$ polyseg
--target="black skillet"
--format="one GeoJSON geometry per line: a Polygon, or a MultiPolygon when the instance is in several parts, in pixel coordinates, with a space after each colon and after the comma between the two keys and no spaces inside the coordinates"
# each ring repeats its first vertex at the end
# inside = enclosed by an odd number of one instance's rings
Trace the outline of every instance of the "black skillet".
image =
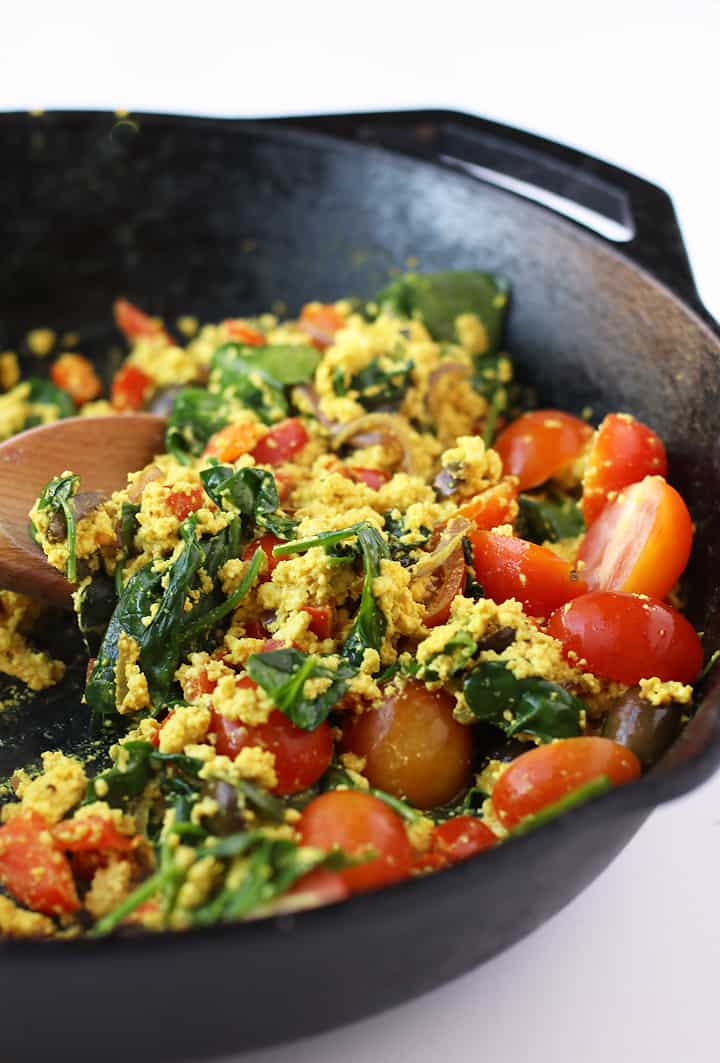
{"type": "MultiPolygon", "coordinates": [[[[663,191],[621,170],[539,138],[463,115],[425,112],[294,119],[272,123],[79,113],[0,117],[0,349],[20,346],[27,329],[38,324],[81,331],[81,347],[108,374],[113,367],[110,301],[122,293],[169,320],[190,312],[208,321],[269,307],[280,298],[292,312],[306,299],[371,294],[413,257],[423,270],[478,267],[508,275],[515,289],[506,344],[550,406],[632,411],[659,431],[669,447],[672,479],[690,503],[698,530],[687,581],[689,614],[704,632],[708,652],[720,646],[720,447],[717,440],[720,332],[699,302],[671,203],[663,191]],[[520,182],[591,210],[627,242],[618,245],[498,185],[520,182]]],[[[306,1035],[359,1018],[430,989],[496,954],[549,918],[598,875],[636,832],[655,805],[699,785],[720,760],[719,687],[711,678],[698,713],[656,771],[539,831],[441,874],[300,916],[184,934],[69,943],[5,943],[0,946],[2,989],[1,1059],[135,1060],[199,1059],[306,1035]]],[[[77,748],[86,722],[78,703],[79,665],[64,685],[0,716],[0,776],[52,745],[77,748]]],[[[72,656],[71,621],[60,617],[46,634],[72,656]]]]}

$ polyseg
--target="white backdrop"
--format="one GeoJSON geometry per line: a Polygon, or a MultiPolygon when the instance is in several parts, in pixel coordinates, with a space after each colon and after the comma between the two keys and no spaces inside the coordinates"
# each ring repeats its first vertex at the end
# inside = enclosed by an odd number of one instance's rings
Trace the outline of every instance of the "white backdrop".
{"type": "MultiPolygon", "coordinates": [[[[450,107],[518,125],[598,155],[659,183],[674,196],[702,297],[711,311],[720,316],[717,104],[720,0],[605,0],[604,4],[487,2],[399,3],[219,3],[67,3],[6,4],[0,19],[0,110],[74,107],[127,109],[246,116],[415,107],[450,107]]],[[[720,932],[717,915],[720,874],[720,776],[697,792],[658,811],[604,875],[545,927],[485,967],[434,993],[384,1015],[308,1041],[242,1057],[245,1063],[335,1063],[340,1057],[361,1063],[479,1059],[517,1063],[714,1063],[718,1058],[717,973],[720,966],[720,932]]]]}

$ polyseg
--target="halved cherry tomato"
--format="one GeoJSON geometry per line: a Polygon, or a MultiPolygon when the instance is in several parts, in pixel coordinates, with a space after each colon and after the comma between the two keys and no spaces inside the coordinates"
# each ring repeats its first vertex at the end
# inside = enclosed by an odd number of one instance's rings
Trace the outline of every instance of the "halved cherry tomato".
{"type": "Polygon", "coordinates": [[[282,545],[283,541],[270,532],[266,532],[261,536],[249,543],[245,548],[241,557],[245,561],[250,561],[259,547],[265,555],[267,563],[266,567],[258,579],[259,583],[267,582],[271,577],[274,570],[283,558],[273,556],[273,551],[274,547],[282,545]]]}
{"type": "Polygon", "coordinates": [[[243,455],[250,452],[256,443],[257,431],[255,425],[241,422],[229,425],[215,433],[211,436],[203,453],[203,457],[215,456],[222,462],[233,462],[243,455]]]}
{"type": "Polygon", "coordinates": [[[372,785],[395,796],[407,799],[418,808],[429,809],[449,802],[469,783],[472,770],[473,737],[471,728],[458,723],[453,716],[455,698],[445,690],[430,691],[425,684],[415,680],[409,680],[400,692],[392,694],[375,709],[368,710],[348,723],[343,734],[343,749],[365,758],[364,774],[372,785]]]}
{"type": "Polygon", "coordinates": [[[276,466],[287,462],[306,446],[309,441],[309,436],[300,418],[290,418],[273,427],[257,444],[251,453],[258,464],[276,466]]]}
{"type": "Polygon", "coordinates": [[[468,858],[495,845],[498,839],[494,832],[480,818],[464,815],[452,818],[434,828],[432,839],[433,849],[441,854],[451,863],[459,862],[468,858]]]}
{"type": "Polygon", "coordinates": [[[22,904],[35,911],[48,915],[69,914],[77,911],[80,905],[69,861],[55,843],[44,818],[37,811],[19,812],[0,829],[0,883],[22,904]]]}
{"type": "Polygon", "coordinates": [[[104,852],[125,852],[135,847],[135,839],[119,831],[112,821],[99,815],[88,815],[88,816],[61,821],[50,829],[55,844],[64,851],[73,853],[100,850],[104,852]]]}
{"type": "Polygon", "coordinates": [[[413,872],[430,872],[440,870],[449,866],[450,862],[447,856],[436,850],[432,849],[425,852],[413,854],[412,868],[413,872]]]}
{"type": "Polygon", "coordinates": [[[615,787],[638,778],[641,773],[640,763],[635,754],[624,746],[603,737],[578,737],[559,740],[533,749],[515,759],[500,776],[493,789],[492,802],[499,819],[508,830],[514,828],[527,816],[536,813],[582,786],[605,775],[615,787]]]}
{"type": "MultiPolygon", "coordinates": [[[[216,736],[216,749],[218,753],[235,758],[244,747],[259,746],[275,754],[275,770],[278,781],[272,792],[282,796],[302,791],[317,781],[329,766],[333,755],[333,735],[327,722],[323,722],[313,731],[307,731],[295,726],[280,710],[273,710],[265,724],[247,725],[224,717],[214,711],[210,729],[216,736]]],[[[246,677],[238,682],[238,686],[255,685],[246,677]]]]}
{"type": "Polygon", "coordinates": [[[425,596],[425,609],[424,624],[428,627],[437,626],[446,622],[449,616],[452,602],[456,596],[462,594],[466,585],[467,575],[463,546],[458,544],[445,561],[429,576],[425,596]]]}
{"type": "Polygon", "coordinates": [[[646,425],[627,414],[608,414],[599,426],[588,454],[583,481],[582,509],[586,525],[590,526],[599,515],[608,500],[609,494],[639,481],[650,475],[667,476],[667,459],[664,446],[659,436],[646,425]]]}
{"type": "Polygon", "coordinates": [[[150,316],[124,298],[118,298],[113,304],[113,313],[117,326],[130,341],[142,337],[157,336],[162,335],[170,344],[172,340],[159,319],[150,316]]]}
{"type": "Polygon", "coordinates": [[[302,876],[295,882],[288,892],[293,895],[306,895],[313,898],[313,906],[336,903],[349,897],[350,891],[341,874],[325,868],[319,868],[302,876]]]}
{"type": "Polygon", "coordinates": [[[148,397],[154,389],[154,381],[138,367],[133,365],[124,365],[114,377],[111,389],[111,402],[114,409],[120,411],[141,409],[148,397]]]}
{"type": "Polygon", "coordinates": [[[303,844],[329,851],[337,847],[351,856],[359,857],[372,852],[376,854],[365,862],[339,872],[352,892],[364,891],[401,880],[409,875],[412,864],[412,851],[401,818],[382,801],[368,793],[356,790],[337,790],[322,794],[311,801],[303,812],[299,827],[303,844]]]}
{"type": "MultiPolygon", "coordinates": [[[[313,632],[319,639],[327,639],[331,637],[335,621],[335,607],[331,604],[319,606],[306,605],[302,607],[302,611],[310,615],[310,619],[309,630],[313,632]]],[[[280,559],[275,559],[276,563],[280,559]]]]}
{"type": "Polygon", "coordinates": [[[699,637],[685,617],[661,601],[642,595],[613,592],[592,592],[575,599],[553,614],[548,625],[548,632],[563,643],[566,652],[586,662],[588,670],[599,676],[633,685],[641,679],[656,676],[665,681],[694,682],[702,666],[703,652],[699,637]]]}
{"type": "Polygon", "coordinates": [[[686,566],[691,552],[693,531],[691,517],[681,496],[661,476],[649,476],[640,482],[624,488],[617,497],[606,505],[585,536],[579,551],[583,577],[591,590],[612,590],[647,594],[663,599],[671,590],[686,566]]]}
{"type": "Polygon", "coordinates": [[[330,304],[310,303],[303,307],[299,320],[300,326],[310,338],[311,343],[319,349],[324,350],[333,343],[335,334],[344,324],[344,317],[330,304]]]}
{"type": "Polygon", "coordinates": [[[173,489],[169,494],[167,500],[167,506],[177,519],[181,521],[185,520],[189,515],[202,507],[205,500],[205,495],[202,485],[188,485],[173,489]]]}
{"type": "Polygon", "coordinates": [[[588,588],[569,562],[564,561],[549,549],[518,538],[485,531],[471,530],[468,535],[473,547],[476,575],[489,597],[499,605],[511,597],[522,603],[527,612],[534,616],[547,617],[562,604],[586,592],[588,588]]]}
{"type": "Polygon", "coordinates": [[[472,521],[478,530],[489,530],[502,524],[514,524],[518,514],[518,487],[517,480],[513,478],[508,478],[477,495],[458,509],[456,515],[472,521]]]}
{"type": "Polygon", "coordinates": [[[254,346],[265,346],[267,342],[264,334],[248,325],[241,320],[233,319],[227,319],[223,322],[227,332],[231,339],[245,345],[254,346]]]}
{"type": "Polygon", "coordinates": [[[209,678],[206,669],[202,668],[198,673],[183,680],[183,694],[187,701],[191,703],[204,694],[211,693],[215,688],[218,680],[209,678]]]}
{"type": "Polygon", "coordinates": [[[390,478],[388,474],[382,470],[353,466],[340,466],[337,471],[342,475],[356,482],[360,482],[365,484],[373,490],[378,491],[382,486],[388,482],[390,478]]]}
{"type": "Polygon", "coordinates": [[[541,484],[560,472],[582,455],[593,433],[592,428],[580,419],[562,411],[553,409],[545,409],[524,414],[502,430],[493,444],[493,448],[500,454],[505,474],[517,476],[519,480],[519,489],[523,491],[541,484]]]}
{"type": "Polygon", "coordinates": [[[101,383],[90,361],[79,354],[64,353],[53,364],[51,368],[51,379],[57,386],[70,395],[76,405],[80,406],[98,397],[102,389],[101,383]]]}

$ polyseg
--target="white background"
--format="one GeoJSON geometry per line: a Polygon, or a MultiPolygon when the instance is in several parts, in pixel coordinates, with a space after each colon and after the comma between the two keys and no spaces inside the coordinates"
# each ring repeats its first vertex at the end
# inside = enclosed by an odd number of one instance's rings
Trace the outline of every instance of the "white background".
{"type": "MultiPolygon", "coordinates": [[[[674,197],[701,293],[710,311],[720,317],[720,212],[718,208],[718,55],[720,48],[719,0],[604,0],[603,4],[486,0],[398,3],[184,3],[68,3],[5,4],[0,20],[0,110],[67,107],[112,108],[245,116],[412,107],[453,107],[517,125],[596,154],[663,185],[674,197]]],[[[481,1059],[514,1063],[713,1063],[719,1058],[718,973],[720,969],[720,776],[699,791],[658,811],[607,872],[554,920],[495,961],[436,992],[384,1015],[306,1042],[241,1057],[245,1063],[333,1063],[342,1058],[358,1063],[481,1059]]]]}

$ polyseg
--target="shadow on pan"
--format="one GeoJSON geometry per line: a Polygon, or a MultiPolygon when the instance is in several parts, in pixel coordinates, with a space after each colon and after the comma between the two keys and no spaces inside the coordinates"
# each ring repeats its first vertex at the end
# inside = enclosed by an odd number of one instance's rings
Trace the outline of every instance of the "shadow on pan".
{"type": "MultiPolygon", "coordinates": [[[[546,403],[578,410],[589,404],[596,419],[611,409],[626,409],[652,424],[667,442],[673,480],[687,498],[697,524],[696,546],[687,577],[688,609],[710,652],[720,645],[720,453],[716,433],[720,380],[720,333],[699,303],[671,203],[660,189],[585,155],[493,123],[444,111],[335,116],[256,123],[206,119],[77,113],[1,116],[0,348],[21,349],[27,329],[40,325],[81,332],[80,348],[107,378],[123,355],[109,315],[112,299],[122,294],[170,320],[183,313],[211,321],[283,304],[292,313],[307,299],[374,294],[394,269],[488,268],[506,274],[514,285],[507,344],[523,374],[536,384],[546,403]],[[605,233],[601,238],[548,205],[605,233]]],[[[516,841],[444,873],[303,915],[185,934],[91,942],[1,944],[4,1054],[15,1061],[47,1058],[65,1043],[75,1060],[192,1060],[307,1035],[389,1007],[458,975],[515,942],[560,909],[601,871],[630,839],[656,804],[698,785],[720,760],[719,688],[712,681],[692,722],[653,774],[516,841]]],[[[78,698],[84,667],[77,661],[64,684],[0,716],[0,776],[54,745],[76,750],[84,739],[85,717],[78,698]]],[[[47,635],[69,660],[78,660],[71,618],[63,618],[47,635]]]]}

